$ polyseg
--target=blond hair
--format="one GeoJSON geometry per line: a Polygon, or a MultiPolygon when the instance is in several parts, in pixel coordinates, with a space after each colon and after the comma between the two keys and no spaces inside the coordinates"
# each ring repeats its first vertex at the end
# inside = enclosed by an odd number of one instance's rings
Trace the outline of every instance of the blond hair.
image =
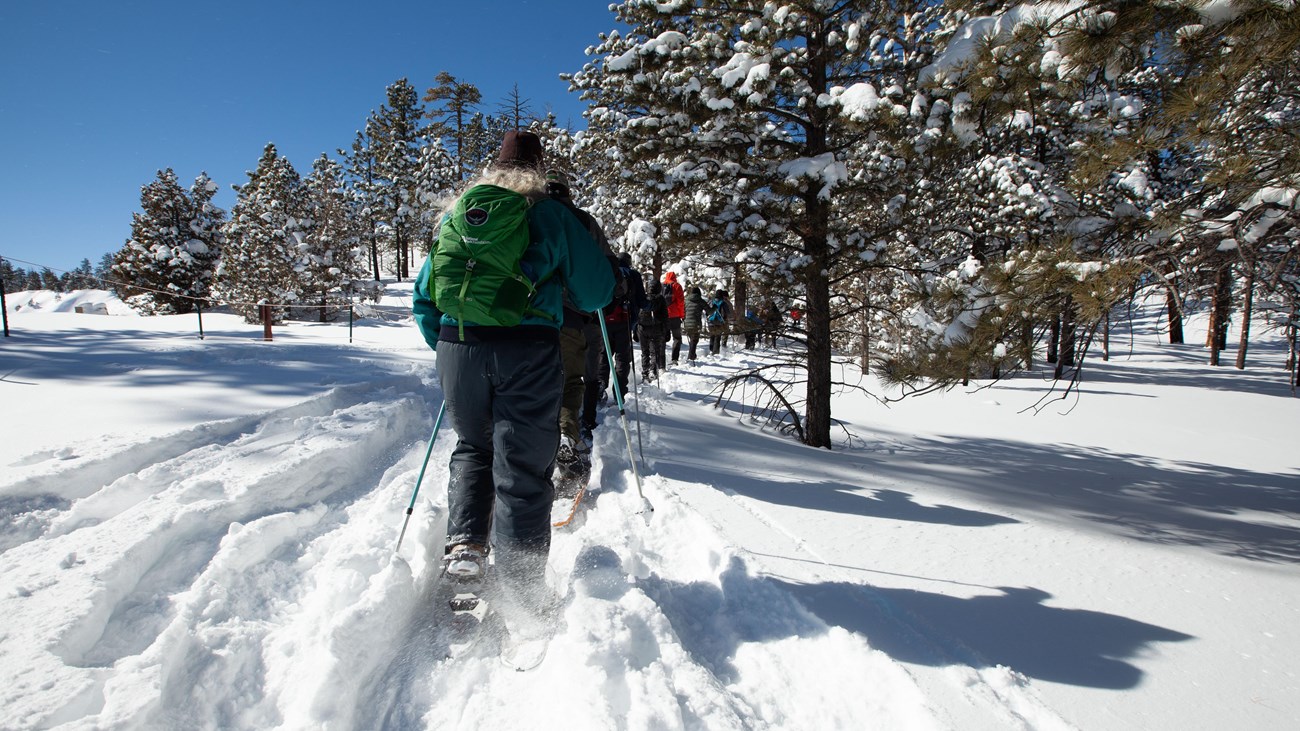
{"type": "Polygon", "coordinates": [[[477,177],[465,183],[460,193],[444,201],[441,207],[444,214],[450,214],[462,194],[477,185],[492,185],[514,191],[526,197],[531,204],[547,197],[546,188],[547,182],[542,172],[538,169],[513,166],[494,165],[477,177]]]}

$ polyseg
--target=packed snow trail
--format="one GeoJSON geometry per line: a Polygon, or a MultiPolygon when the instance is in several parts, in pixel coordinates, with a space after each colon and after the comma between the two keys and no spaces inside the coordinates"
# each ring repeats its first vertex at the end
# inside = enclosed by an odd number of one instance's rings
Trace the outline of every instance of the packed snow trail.
{"type": "Polygon", "coordinates": [[[647,480],[662,493],[650,526],[639,509],[622,434],[610,427],[598,432],[592,494],[574,526],[556,531],[550,570],[565,596],[560,629],[538,671],[520,674],[504,667],[489,649],[447,661],[438,645],[432,596],[452,435],[438,440],[402,558],[391,552],[437,401],[433,387],[412,376],[347,386],[273,412],[208,424],[84,459],[33,459],[4,492],[15,506],[5,518],[24,527],[0,558],[0,609],[8,619],[0,723],[4,728],[244,728],[325,729],[496,727],[532,718],[570,728],[678,728],[945,727],[907,672],[851,634],[823,624],[773,583],[752,577],[717,529],[674,497],[667,480],[647,480]],[[859,687],[878,689],[864,698],[827,675],[827,666],[859,687]],[[780,688],[768,683],[772,666],[787,671],[780,688]]]}

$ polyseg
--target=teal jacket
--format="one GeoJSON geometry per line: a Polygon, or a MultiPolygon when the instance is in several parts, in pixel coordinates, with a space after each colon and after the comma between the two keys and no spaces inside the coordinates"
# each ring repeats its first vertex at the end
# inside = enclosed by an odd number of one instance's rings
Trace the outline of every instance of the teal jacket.
{"type": "MultiPolygon", "coordinates": [[[[558,330],[563,320],[563,305],[566,290],[571,306],[585,312],[597,311],[611,301],[615,280],[607,258],[581,221],[561,203],[548,198],[533,204],[527,213],[531,242],[522,259],[521,266],[534,282],[542,282],[532,301],[532,308],[551,316],[526,315],[519,327],[549,326],[558,330]]],[[[413,297],[413,311],[417,325],[427,343],[435,349],[442,325],[455,326],[460,324],[453,318],[436,310],[429,292],[432,256],[425,261],[416,279],[413,297]]],[[[464,322],[465,327],[485,328],[490,327],[464,322]]],[[[496,331],[512,329],[492,327],[496,331]]]]}

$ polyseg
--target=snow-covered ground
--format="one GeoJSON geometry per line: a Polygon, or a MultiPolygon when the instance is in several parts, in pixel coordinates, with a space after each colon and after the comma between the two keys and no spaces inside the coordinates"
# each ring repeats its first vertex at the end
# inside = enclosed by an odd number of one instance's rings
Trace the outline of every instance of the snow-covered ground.
{"type": "Polygon", "coordinates": [[[672,370],[628,408],[650,515],[640,512],[629,452],[614,412],[597,432],[594,493],[575,525],[556,532],[549,572],[566,594],[560,627],[541,668],[521,674],[501,665],[488,649],[446,661],[430,646],[432,556],[444,517],[450,433],[439,437],[400,556],[393,551],[440,400],[431,354],[405,315],[404,286],[397,285],[348,342],[347,324],[278,327],[271,343],[235,316],[205,312],[202,341],[196,315],[148,318],[125,315],[105,293],[9,295],[11,336],[0,347],[0,729],[156,729],[1291,729],[1300,727],[1300,404],[1286,385],[1280,338],[1261,334],[1247,369],[1209,368],[1199,346],[1165,346],[1149,321],[1116,327],[1110,362],[1093,361],[1080,395],[1032,410],[1049,385],[1037,375],[885,405],[848,391],[835,402],[845,442],[833,452],[806,448],[712,402],[711,391],[736,368],[775,357],[771,350],[737,351],[672,370]]]}

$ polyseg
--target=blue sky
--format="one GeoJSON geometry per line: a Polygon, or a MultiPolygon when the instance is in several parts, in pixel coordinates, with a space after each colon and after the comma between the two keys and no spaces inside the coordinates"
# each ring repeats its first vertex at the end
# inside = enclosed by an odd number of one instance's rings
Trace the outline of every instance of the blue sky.
{"type": "Polygon", "coordinates": [[[0,256],[68,270],[85,258],[94,264],[129,238],[131,214],[138,210],[140,187],[155,179],[157,170],[172,167],[186,187],[203,170],[223,189],[216,202],[228,210],[235,200],[229,186],[245,182],[267,142],[274,142],[304,176],[317,156],[348,147],[369,113],[383,104],[385,87],[404,76],[422,93],[442,69],[481,88],[485,111],[494,111],[515,83],[537,112],[551,108],[563,122],[581,126],[581,104],[557,75],[580,70],[599,34],[616,28],[607,0],[366,0],[227,0],[202,4],[159,0],[5,0],[0,3],[0,256]]]}

